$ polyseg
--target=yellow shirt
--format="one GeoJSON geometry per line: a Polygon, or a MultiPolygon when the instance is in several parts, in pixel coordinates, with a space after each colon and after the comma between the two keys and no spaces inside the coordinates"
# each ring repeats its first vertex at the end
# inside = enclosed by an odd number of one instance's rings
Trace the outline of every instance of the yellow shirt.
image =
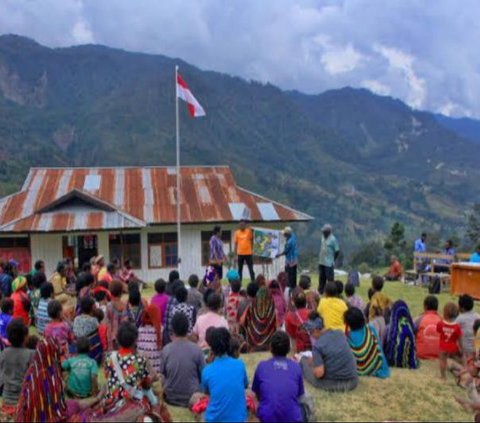
{"type": "Polygon", "coordinates": [[[237,245],[237,255],[253,255],[253,231],[249,228],[247,228],[243,230],[237,230],[234,236],[234,240],[237,245]]]}
{"type": "Polygon", "coordinates": [[[56,296],[62,293],[67,285],[66,278],[61,276],[58,272],[55,272],[52,277],[51,280],[54,290],[54,295],[56,296]]]}
{"type": "Polygon", "coordinates": [[[344,315],[348,308],[346,302],[338,298],[331,297],[331,298],[321,298],[317,311],[322,318],[324,322],[325,329],[339,330],[345,333],[344,315]]]}

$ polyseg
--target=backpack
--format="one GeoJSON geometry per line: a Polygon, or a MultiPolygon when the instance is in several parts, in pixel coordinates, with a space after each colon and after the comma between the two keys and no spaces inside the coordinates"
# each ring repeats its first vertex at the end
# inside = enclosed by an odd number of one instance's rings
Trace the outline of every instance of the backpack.
{"type": "Polygon", "coordinates": [[[432,279],[431,280],[429,285],[428,290],[430,294],[439,294],[441,290],[441,282],[439,277],[437,276],[432,279]]]}
{"type": "Polygon", "coordinates": [[[348,273],[347,282],[348,283],[352,284],[355,287],[359,287],[360,285],[360,280],[358,271],[354,269],[355,270],[352,270],[348,273]]]}

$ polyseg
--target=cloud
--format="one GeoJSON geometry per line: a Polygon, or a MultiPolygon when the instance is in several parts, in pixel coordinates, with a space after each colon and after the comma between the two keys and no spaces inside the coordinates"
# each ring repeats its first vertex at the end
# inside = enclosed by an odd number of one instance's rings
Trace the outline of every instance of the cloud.
{"type": "Polygon", "coordinates": [[[345,86],[366,87],[378,93],[391,95],[402,99],[413,107],[480,117],[480,58],[476,51],[480,41],[480,0],[462,0],[461,5],[453,0],[438,0],[427,7],[417,0],[233,0],[197,0],[187,3],[181,0],[121,0],[109,1],[85,0],[1,0],[0,5],[0,33],[15,33],[25,35],[49,46],[64,46],[94,42],[122,49],[179,57],[200,67],[275,84],[283,88],[315,93],[345,86]]]}

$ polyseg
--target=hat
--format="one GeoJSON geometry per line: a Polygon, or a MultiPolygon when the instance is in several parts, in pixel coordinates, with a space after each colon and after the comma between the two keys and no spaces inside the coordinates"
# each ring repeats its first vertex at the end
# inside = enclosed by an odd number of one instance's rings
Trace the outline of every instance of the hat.
{"type": "Polygon", "coordinates": [[[315,330],[320,330],[324,329],[324,323],[322,318],[321,317],[317,317],[313,320],[308,320],[302,325],[305,330],[310,333],[314,331],[315,330]]]}
{"type": "Polygon", "coordinates": [[[329,224],[325,224],[322,228],[322,232],[327,231],[332,231],[332,226],[329,224]]]}
{"type": "Polygon", "coordinates": [[[240,276],[237,270],[233,269],[230,269],[227,274],[226,277],[229,282],[236,281],[240,280],[240,276]]]}
{"type": "Polygon", "coordinates": [[[16,292],[27,285],[27,281],[25,277],[23,276],[18,276],[12,283],[12,288],[13,292],[16,292]]]}
{"type": "Polygon", "coordinates": [[[19,266],[19,262],[14,259],[10,259],[9,261],[8,259],[8,263],[13,267],[17,267],[19,266]]]}
{"type": "Polygon", "coordinates": [[[292,234],[293,230],[290,226],[288,226],[284,228],[283,233],[286,234],[292,234]]]}
{"type": "Polygon", "coordinates": [[[102,255],[100,255],[96,257],[95,260],[95,264],[99,264],[100,262],[100,261],[104,260],[104,256],[102,255]]]}

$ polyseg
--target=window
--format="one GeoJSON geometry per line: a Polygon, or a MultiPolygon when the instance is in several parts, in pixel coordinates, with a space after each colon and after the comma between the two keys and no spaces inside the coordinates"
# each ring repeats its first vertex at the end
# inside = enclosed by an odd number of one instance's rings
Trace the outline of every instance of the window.
{"type": "Polygon", "coordinates": [[[148,235],[149,268],[153,269],[158,268],[171,268],[177,266],[178,251],[177,234],[175,233],[152,233],[148,235]]]}
{"type": "Polygon", "coordinates": [[[1,237],[0,240],[0,248],[29,248],[30,246],[28,237],[11,237],[5,238],[1,237]]]}
{"type": "Polygon", "coordinates": [[[109,242],[110,262],[117,258],[123,263],[127,259],[131,260],[134,268],[138,269],[141,268],[141,245],[140,234],[110,234],[109,238],[109,242]]]}
{"type": "MultiPolygon", "coordinates": [[[[207,266],[209,262],[209,242],[212,235],[211,231],[201,232],[201,246],[202,262],[202,266],[207,266]]],[[[227,256],[232,251],[231,242],[231,231],[222,231],[222,240],[224,244],[224,251],[227,256]]]]}

